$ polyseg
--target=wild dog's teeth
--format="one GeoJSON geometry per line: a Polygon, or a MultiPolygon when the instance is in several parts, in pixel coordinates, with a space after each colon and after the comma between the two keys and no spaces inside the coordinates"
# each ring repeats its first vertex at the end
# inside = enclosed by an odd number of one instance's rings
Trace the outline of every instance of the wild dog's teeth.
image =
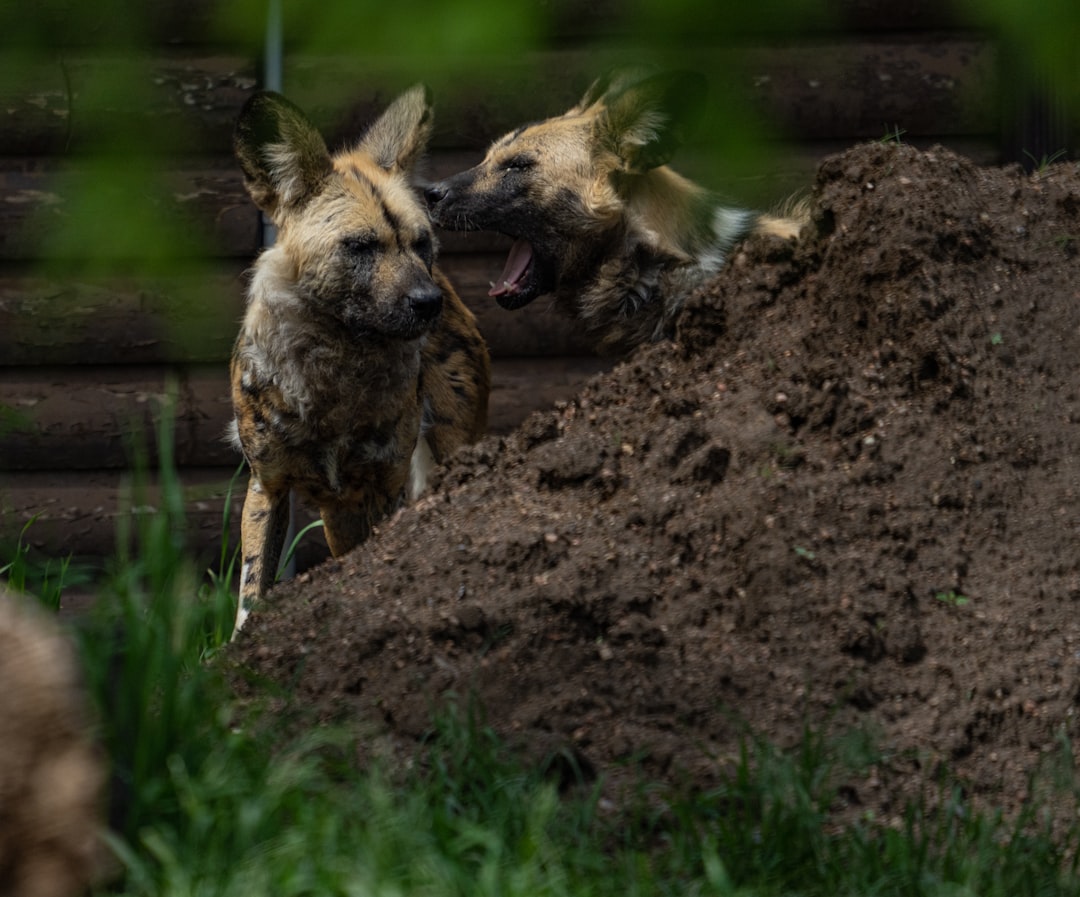
{"type": "Polygon", "coordinates": [[[491,289],[495,289],[495,282],[493,281],[489,281],[489,288],[491,289]]]}
{"type": "Polygon", "coordinates": [[[508,281],[504,281],[503,286],[508,290],[513,288],[513,284],[512,283],[508,281]]]}

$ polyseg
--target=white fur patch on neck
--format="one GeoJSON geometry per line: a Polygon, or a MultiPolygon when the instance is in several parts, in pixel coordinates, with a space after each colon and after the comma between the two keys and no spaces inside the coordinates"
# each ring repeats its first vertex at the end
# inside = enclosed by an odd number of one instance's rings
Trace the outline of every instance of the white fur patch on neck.
{"type": "Polygon", "coordinates": [[[708,277],[716,273],[723,265],[732,246],[751,230],[756,214],[746,210],[720,206],[715,209],[713,216],[713,239],[710,244],[698,257],[698,266],[703,276],[708,277]]]}
{"type": "Polygon", "coordinates": [[[719,207],[715,210],[713,228],[717,244],[725,251],[749,232],[756,217],[755,213],[748,210],[719,207]]]}
{"type": "Polygon", "coordinates": [[[407,496],[409,503],[414,502],[426,489],[432,472],[437,465],[433,453],[426,437],[421,435],[418,439],[411,458],[407,496]]]}

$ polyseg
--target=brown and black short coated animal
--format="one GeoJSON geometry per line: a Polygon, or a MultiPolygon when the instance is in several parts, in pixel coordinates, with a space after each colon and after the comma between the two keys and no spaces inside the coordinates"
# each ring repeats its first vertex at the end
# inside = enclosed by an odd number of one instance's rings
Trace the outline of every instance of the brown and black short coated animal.
{"type": "Polygon", "coordinates": [[[734,243],[755,232],[787,238],[796,237],[807,216],[801,211],[786,219],[723,206],[712,193],[678,175],[666,165],[681,142],[692,109],[703,102],[704,79],[692,73],[650,73],[627,69],[595,82],[577,105],[564,114],[518,128],[495,141],[477,166],[427,188],[426,195],[435,223],[452,230],[494,230],[515,239],[503,272],[489,293],[506,309],[519,309],[541,295],[550,294],[559,309],[576,319],[603,354],[623,354],[639,344],[671,335],[676,316],[690,293],[720,268],[734,243]]]}
{"type": "Polygon", "coordinates": [[[275,93],[258,93],[245,104],[235,131],[235,147],[251,197],[279,228],[277,242],[257,259],[249,289],[248,306],[232,357],[233,437],[252,469],[241,522],[243,562],[236,630],[242,625],[254,601],[274,584],[288,520],[290,490],[319,507],[330,552],[338,557],[364,540],[375,523],[424,488],[430,470],[456,448],[483,435],[491,376],[488,354],[473,317],[434,264],[436,243],[424,204],[411,185],[412,169],[431,131],[431,108],[425,89],[419,85],[397,98],[354,148],[331,155],[317,130],[296,107],[275,93]]]}

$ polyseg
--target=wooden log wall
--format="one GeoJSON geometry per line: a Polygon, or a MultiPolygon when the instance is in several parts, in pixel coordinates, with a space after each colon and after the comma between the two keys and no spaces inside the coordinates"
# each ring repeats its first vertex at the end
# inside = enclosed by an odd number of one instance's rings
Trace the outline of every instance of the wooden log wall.
{"type": "MultiPolygon", "coordinates": [[[[239,460],[221,438],[230,414],[226,363],[243,305],[244,273],[261,246],[261,226],[230,153],[231,130],[240,106],[261,81],[255,54],[204,45],[202,22],[209,4],[200,2],[185,16],[165,2],[161,43],[140,64],[141,85],[124,108],[106,109],[88,121],[78,101],[91,74],[111,67],[119,79],[134,65],[131,58],[74,47],[0,82],[0,539],[8,539],[37,514],[27,539],[52,554],[110,555],[135,432],[152,444],[155,418],[166,396],[176,396],[176,457],[188,495],[193,542],[210,557],[220,542],[225,490],[239,460]],[[111,129],[134,123],[148,135],[170,134],[161,163],[166,175],[138,194],[148,220],[169,221],[184,238],[185,264],[161,271],[106,247],[112,263],[89,265],[80,248],[56,243],[57,224],[84,216],[106,234],[112,226],[106,196],[97,207],[75,206],[67,186],[94,175],[82,150],[111,129]],[[45,268],[37,264],[46,251],[60,262],[45,268]]],[[[991,38],[961,26],[936,3],[889,4],[883,0],[834,0],[833,15],[797,38],[764,31],[749,44],[729,47],[705,38],[687,49],[684,62],[720,81],[774,138],[758,169],[744,164],[733,181],[714,169],[695,171],[693,150],[687,152],[689,170],[740,201],[757,205],[809,186],[821,157],[855,142],[897,133],[914,144],[946,143],[984,163],[998,160],[997,49],[991,38]]],[[[508,243],[498,236],[442,234],[441,265],[478,317],[495,361],[490,429],[505,434],[533,410],[572,394],[584,379],[602,367],[568,323],[554,316],[542,300],[514,315],[496,308],[485,294],[501,267],[508,243]]],[[[441,177],[472,164],[490,139],[517,124],[565,109],[598,72],[592,40],[618,31],[618,3],[598,4],[563,22],[560,39],[538,57],[503,64],[483,79],[436,85],[437,127],[430,154],[430,176],[441,177]]],[[[412,76],[389,62],[307,56],[292,52],[285,59],[286,92],[329,133],[331,145],[355,136],[412,76]]]]}

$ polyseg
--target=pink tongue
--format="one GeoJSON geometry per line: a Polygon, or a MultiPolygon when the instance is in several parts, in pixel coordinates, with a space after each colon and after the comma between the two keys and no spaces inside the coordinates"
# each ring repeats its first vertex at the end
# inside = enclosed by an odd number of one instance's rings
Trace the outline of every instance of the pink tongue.
{"type": "Polygon", "coordinates": [[[526,271],[532,259],[533,251],[530,243],[523,239],[516,239],[511,248],[504,269],[497,283],[489,290],[489,296],[495,297],[518,292],[518,283],[526,271]]]}

